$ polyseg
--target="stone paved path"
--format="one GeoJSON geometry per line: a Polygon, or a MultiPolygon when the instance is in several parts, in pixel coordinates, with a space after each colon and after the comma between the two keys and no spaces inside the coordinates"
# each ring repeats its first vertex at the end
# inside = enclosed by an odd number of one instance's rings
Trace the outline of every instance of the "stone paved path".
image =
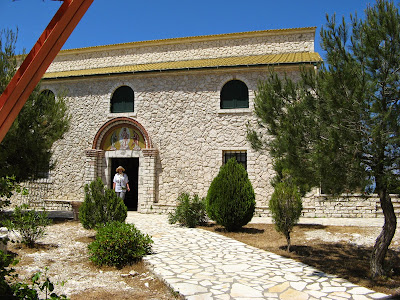
{"type": "Polygon", "coordinates": [[[386,295],[355,285],[343,279],[320,272],[316,269],[299,262],[252,247],[237,241],[205,230],[185,228],[168,224],[166,215],[147,215],[129,212],[127,222],[134,223],[137,228],[153,237],[155,253],[144,258],[152,267],[154,272],[166,282],[173,289],[189,300],[204,299],[287,299],[295,300],[311,299],[352,299],[359,300],[384,298],[386,295]]]}

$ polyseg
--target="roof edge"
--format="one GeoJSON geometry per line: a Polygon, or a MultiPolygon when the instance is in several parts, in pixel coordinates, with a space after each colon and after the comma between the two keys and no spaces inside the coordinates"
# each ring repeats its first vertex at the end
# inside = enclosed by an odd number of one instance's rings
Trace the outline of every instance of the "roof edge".
{"type": "Polygon", "coordinates": [[[247,67],[262,66],[306,64],[322,63],[322,59],[318,53],[314,52],[300,52],[298,53],[294,53],[274,54],[243,57],[244,59],[252,59],[256,58],[258,61],[231,61],[242,57],[228,57],[208,59],[191,60],[175,62],[165,62],[136,65],[132,65],[120,67],[116,66],[98,68],[94,69],[88,69],[68,71],[54,72],[45,73],[43,77],[44,80],[79,77],[83,77],[111,75],[141,73],[158,72],[163,72],[185,70],[231,68],[246,66],[247,67]],[[303,55],[305,54],[311,57],[291,60],[275,60],[271,61],[270,59],[279,56],[292,56],[303,55]],[[219,60],[224,60],[224,62],[217,64],[214,63],[219,60]],[[139,66],[151,66],[151,68],[142,68],[139,66]],[[165,65],[170,63],[173,65],[169,67],[165,67],[165,65]],[[180,63],[189,63],[189,65],[182,64],[180,63]],[[263,58],[259,62],[258,58],[263,58]],[[190,64],[195,62],[195,65],[190,64]]]}
{"type": "Polygon", "coordinates": [[[150,74],[153,73],[167,73],[187,71],[194,71],[212,69],[217,69],[221,70],[226,69],[236,69],[245,68],[247,69],[252,68],[269,67],[267,66],[274,67],[297,66],[308,65],[315,65],[321,62],[308,61],[303,62],[299,62],[277,63],[266,64],[244,65],[220,66],[219,67],[209,66],[202,67],[184,68],[171,69],[159,70],[152,70],[129,72],[131,71],[123,71],[115,73],[89,74],[83,75],[77,75],[54,77],[43,77],[42,80],[45,81],[66,80],[80,78],[101,77],[107,76],[105,77],[113,76],[135,74],[146,73],[150,74]]]}
{"type": "Polygon", "coordinates": [[[80,53],[95,52],[109,50],[119,50],[128,48],[148,46],[178,44],[188,42],[196,42],[217,40],[226,39],[230,39],[251,37],[275,35],[279,34],[281,35],[285,35],[297,33],[315,33],[317,27],[303,27],[299,28],[277,29],[254,31],[250,31],[234,33],[219,34],[196,36],[161,39],[144,41],[140,41],[116,44],[87,47],[70,49],[61,50],[57,56],[62,56],[80,53]]]}

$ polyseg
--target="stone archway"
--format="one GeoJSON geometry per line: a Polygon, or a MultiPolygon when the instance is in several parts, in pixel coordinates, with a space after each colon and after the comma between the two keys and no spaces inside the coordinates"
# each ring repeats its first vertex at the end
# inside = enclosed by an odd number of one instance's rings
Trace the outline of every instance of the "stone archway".
{"type": "Polygon", "coordinates": [[[156,202],[156,162],[158,151],[154,148],[151,140],[146,130],[140,123],[133,119],[124,117],[115,118],[107,122],[97,131],[92,144],[92,149],[86,150],[86,181],[90,182],[99,176],[107,186],[111,186],[112,178],[114,172],[111,170],[112,160],[119,159],[128,159],[133,158],[139,160],[138,182],[137,185],[138,191],[137,210],[140,212],[150,212],[152,204],[156,202]]]}
{"type": "Polygon", "coordinates": [[[100,149],[104,141],[105,136],[111,132],[116,128],[124,126],[137,129],[143,137],[145,146],[144,149],[153,149],[153,145],[149,136],[147,132],[143,126],[137,121],[133,119],[125,117],[121,117],[119,118],[115,118],[105,123],[98,131],[95,137],[93,142],[92,149],[100,149]]]}

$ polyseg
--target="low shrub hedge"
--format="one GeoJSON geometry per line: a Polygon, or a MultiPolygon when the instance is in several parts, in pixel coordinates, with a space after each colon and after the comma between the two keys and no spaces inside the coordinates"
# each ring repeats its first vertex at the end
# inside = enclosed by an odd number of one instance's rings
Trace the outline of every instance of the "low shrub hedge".
{"type": "Polygon", "coordinates": [[[21,237],[21,242],[27,245],[28,247],[33,248],[37,240],[43,237],[46,231],[46,227],[53,222],[48,218],[48,214],[44,211],[40,212],[34,210],[30,210],[28,205],[24,204],[15,208],[11,216],[7,219],[3,221],[4,226],[11,230],[19,233],[21,237]]]}
{"type": "Polygon", "coordinates": [[[203,198],[201,199],[197,194],[192,197],[192,199],[188,193],[183,193],[179,195],[177,200],[178,204],[176,208],[173,213],[169,213],[169,217],[168,219],[170,224],[180,223],[184,226],[192,228],[202,224],[206,223],[207,219],[206,216],[205,199],[203,198]]]}
{"type": "Polygon", "coordinates": [[[140,259],[144,256],[151,253],[152,248],[151,246],[153,242],[150,236],[143,234],[132,224],[128,224],[120,222],[111,222],[97,228],[97,232],[95,241],[88,245],[90,256],[90,260],[98,266],[106,265],[121,268],[140,259]]]}

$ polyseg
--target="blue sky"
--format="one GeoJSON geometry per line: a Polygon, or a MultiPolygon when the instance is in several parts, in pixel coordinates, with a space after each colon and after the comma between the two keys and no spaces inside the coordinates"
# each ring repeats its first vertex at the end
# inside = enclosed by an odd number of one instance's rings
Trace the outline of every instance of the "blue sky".
{"type": "MultiPolygon", "coordinates": [[[[359,16],[363,16],[363,12],[368,3],[374,5],[374,0],[272,0],[249,0],[245,1],[205,0],[200,1],[186,0],[155,1],[115,0],[95,0],[63,48],[67,49],[139,41],[180,37],[273,29],[317,26],[315,49],[322,55],[319,45],[319,31],[326,22],[325,14],[349,17],[350,13],[358,12],[359,16]]],[[[18,27],[19,33],[16,53],[21,53],[24,47],[28,53],[53,16],[60,6],[62,2],[47,0],[0,0],[0,29],[9,28],[14,30],[18,27]]]]}

